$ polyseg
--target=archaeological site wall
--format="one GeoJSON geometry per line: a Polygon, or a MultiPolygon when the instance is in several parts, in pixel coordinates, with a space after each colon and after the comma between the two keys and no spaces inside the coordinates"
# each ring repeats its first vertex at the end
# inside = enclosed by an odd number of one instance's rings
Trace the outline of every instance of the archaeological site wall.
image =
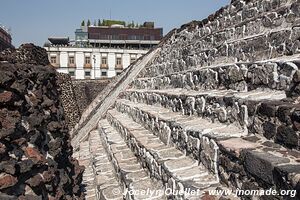
{"type": "Polygon", "coordinates": [[[68,74],[58,73],[58,80],[59,88],[61,91],[61,97],[62,103],[64,110],[65,115],[69,130],[72,130],[79,121],[81,116],[84,111],[91,103],[102,91],[107,85],[110,81],[110,79],[92,80],[73,80],[68,74]]]}
{"type": "Polygon", "coordinates": [[[79,166],[78,161],[72,157],[73,151],[60,97],[61,93],[58,84],[58,75],[55,70],[49,65],[48,56],[44,49],[35,46],[31,44],[26,44],[15,50],[8,50],[0,53],[0,199],[38,199],[42,200],[47,199],[83,199],[83,193],[81,188],[82,174],[85,167],[79,166]]]}
{"type": "Polygon", "coordinates": [[[79,109],[78,103],[73,86],[71,77],[67,74],[62,73],[58,73],[58,81],[59,87],[61,91],[61,97],[62,105],[64,110],[66,121],[68,125],[69,130],[70,130],[79,122],[81,113],[79,109]]]}
{"type": "MultiPolygon", "coordinates": [[[[110,104],[104,99],[95,99],[87,109],[73,132],[72,143],[77,150],[76,155],[80,160],[82,156],[80,152],[88,147],[96,147],[101,149],[101,154],[105,160],[105,166],[111,166],[110,173],[115,175],[111,185],[102,183],[92,185],[95,189],[87,193],[100,199],[108,199],[112,185],[129,190],[163,188],[172,190],[199,189],[205,192],[217,188],[221,190],[238,189],[266,190],[270,188],[278,192],[289,189],[297,191],[297,196],[292,197],[287,195],[226,197],[218,195],[208,197],[206,193],[199,196],[181,195],[159,196],[155,198],[164,199],[168,198],[175,199],[299,199],[300,191],[300,109],[299,105],[300,71],[300,0],[232,0],[230,5],[222,8],[202,21],[194,21],[170,32],[163,40],[157,48],[130,67],[119,79],[115,79],[115,87],[106,88],[110,104]],[[127,81],[130,85],[121,85],[127,81]],[[103,142],[95,144],[96,140],[103,142]]],[[[90,173],[108,180],[101,172],[102,165],[95,152],[90,150],[90,162],[86,165],[91,169],[96,166],[90,173]]],[[[133,193],[128,199],[143,197],[133,193]]]]}
{"type": "Polygon", "coordinates": [[[94,99],[100,94],[105,87],[109,84],[110,80],[111,79],[103,79],[99,80],[95,79],[97,80],[72,80],[72,82],[75,94],[75,97],[77,100],[80,113],[83,113],[87,106],[91,104],[94,99]]]}
{"type": "Polygon", "coordinates": [[[102,91],[107,85],[110,81],[110,79],[92,80],[72,80],[69,74],[59,73],[58,78],[59,82],[59,87],[62,92],[61,97],[62,102],[67,123],[70,131],[79,121],[81,116],[84,111],[91,103],[102,91]]]}

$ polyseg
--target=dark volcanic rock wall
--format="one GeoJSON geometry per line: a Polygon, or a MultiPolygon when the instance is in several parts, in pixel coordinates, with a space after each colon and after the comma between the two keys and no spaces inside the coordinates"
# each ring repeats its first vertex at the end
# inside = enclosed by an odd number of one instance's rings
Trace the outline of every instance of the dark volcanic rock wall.
{"type": "Polygon", "coordinates": [[[45,49],[38,47],[37,47],[32,44],[23,44],[17,49],[7,49],[5,50],[0,53],[0,61],[7,61],[10,63],[23,63],[39,65],[43,65],[45,66],[49,64],[49,61],[48,56],[45,49]]]}
{"type": "Polygon", "coordinates": [[[24,45],[14,52],[6,51],[0,54],[0,98],[0,199],[80,199],[82,195],[79,185],[81,184],[83,168],[78,165],[78,161],[72,158],[72,149],[69,138],[68,130],[65,121],[63,108],[60,101],[60,90],[58,89],[57,74],[50,66],[43,66],[48,64],[46,57],[45,51],[32,45],[24,45]]]}
{"type": "Polygon", "coordinates": [[[61,98],[64,110],[65,116],[69,129],[70,130],[80,121],[80,117],[83,112],[87,107],[95,98],[106,86],[110,81],[110,79],[92,80],[72,80],[68,74],[60,73],[58,76],[59,81],[58,83],[60,88],[62,92],[61,94],[61,98]]]}
{"type": "Polygon", "coordinates": [[[110,79],[104,79],[102,80],[73,80],[72,83],[74,88],[75,96],[76,100],[77,98],[78,106],[81,114],[83,112],[87,107],[96,97],[108,84],[110,81],[110,79]]]}
{"type": "Polygon", "coordinates": [[[81,113],[80,112],[78,102],[75,94],[74,89],[72,82],[71,77],[67,74],[60,73],[58,77],[59,81],[59,85],[61,89],[62,93],[61,94],[61,98],[64,110],[65,116],[68,126],[70,130],[79,122],[81,113]]]}

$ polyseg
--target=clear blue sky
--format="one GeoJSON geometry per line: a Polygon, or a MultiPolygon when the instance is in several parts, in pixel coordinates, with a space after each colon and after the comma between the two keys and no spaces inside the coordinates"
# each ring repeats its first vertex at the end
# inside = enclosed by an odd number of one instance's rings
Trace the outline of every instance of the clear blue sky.
{"type": "Polygon", "coordinates": [[[111,10],[111,18],[131,22],[132,20],[141,24],[145,21],[154,21],[157,27],[164,27],[164,35],[170,30],[190,21],[203,19],[221,7],[229,3],[229,0],[2,0],[0,6],[0,23],[11,28],[13,36],[13,43],[16,47],[25,42],[32,42],[38,45],[43,45],[49,36],[68,36],[73,39],[75,29],[79,27],[82,19],[109,19],[111,10]]]}

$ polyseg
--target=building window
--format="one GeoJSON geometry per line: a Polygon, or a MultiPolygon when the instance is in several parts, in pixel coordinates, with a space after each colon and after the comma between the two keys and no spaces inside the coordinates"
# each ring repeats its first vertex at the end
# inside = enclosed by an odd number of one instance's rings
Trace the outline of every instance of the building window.
{"type": "Polygon", "coordinates": [[[84,67],[87,68],[91,68],[92,67],[91,64],[91,60],[90,56],[86,56],[84,62],[84,67]]]}
{"type": "Polygon", "coordinates": [[[144,40],[150,40],[150,35],[144,35],[144,40]]]}
{"type": "Polygon", "coordinates": [[[116,75],[120,75],[122,73],[120,72],[116,72],[116,75]]]}
{"type": "Polygon", "coordinates": [[[117,55],[116,60],[116,64],[115,68],[118,69],[122,69],[122,57],[119,56],[121,55],[117,55]]]}
{"type": "Polygon", "coordinates": [[[101,74],[101,76],[107,76],[107,72],[106,71],[102,71],[101,74]]]}
{"type": "Polygon", "coordinates": [[[90,77],[91,76],[91,72],[89,71],[85,71],[85,77],[90,77]]]}
{"type": "Polygon", "coordinates": [[[72,77],[76,76],[75,75],[75,71],[69,71],[69,75],[72,77]]]}
{"type": "Polygon", "coordinates": [[[107,57],[102,57],[101,62],[103,65],[107,65],[107,57]]]}
{"type": "Polygon", "coordinates": [[[107,61],[107,57],[102,57],[101,60],[101,69],[107,69],[108,68],[107,61]]]}
{"type": "Polygon", "coordinates": [[[91,64],[90,59],[90,57],[88,56],[86,57],[85,58],[85,64],[91,64]]]}
{"type": "Polygon", "coordinates": [[[74,56],[70,56],[69,59],[69,67],[75,67],[75,60],[74,56]]]}
{"type": "Polygon", "coordinates": [[[117,66],[121,66],[122,64],[122,58],[118,57],[120,58],[116,58],[116,64],[117,66]]]}
{"type": "Polygon", "coordinates": [[[50,59],[51,64],[57,64],[57,57],[55,56],[51,56],[50,59]]]}
{"type": "Polygon", "coordinates": [[[73,65],[74,63],[75,65],[75,60],[73,56],[70,56],[69,59],[69,64],[73,65]]]}

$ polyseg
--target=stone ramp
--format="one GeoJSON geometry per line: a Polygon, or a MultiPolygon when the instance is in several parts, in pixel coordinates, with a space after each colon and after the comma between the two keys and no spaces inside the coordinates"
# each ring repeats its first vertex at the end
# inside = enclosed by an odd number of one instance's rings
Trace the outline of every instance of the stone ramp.
{"type": "Polygon", "coordinates": [[[109,85],[108,90],[104,89],[105,96],[99,95],[90,105],[85,111],[82,115],[81,119],[78,125],[72,131],[72,147],[77,148],[80,142],[86,140],[89,132],[96,128],[97,122],[103,117],[105,113],[108,109],[114,102],[117,98],[120,93],[130,84],[144,67],[153,57],[160,49],[154,49],[154,50],[145,55],[142,60],[138,60],[135,64],[129,67],[129,69],[119,77],[117,77],[117,82],[112,81],[113,85],[109,85]]]}

